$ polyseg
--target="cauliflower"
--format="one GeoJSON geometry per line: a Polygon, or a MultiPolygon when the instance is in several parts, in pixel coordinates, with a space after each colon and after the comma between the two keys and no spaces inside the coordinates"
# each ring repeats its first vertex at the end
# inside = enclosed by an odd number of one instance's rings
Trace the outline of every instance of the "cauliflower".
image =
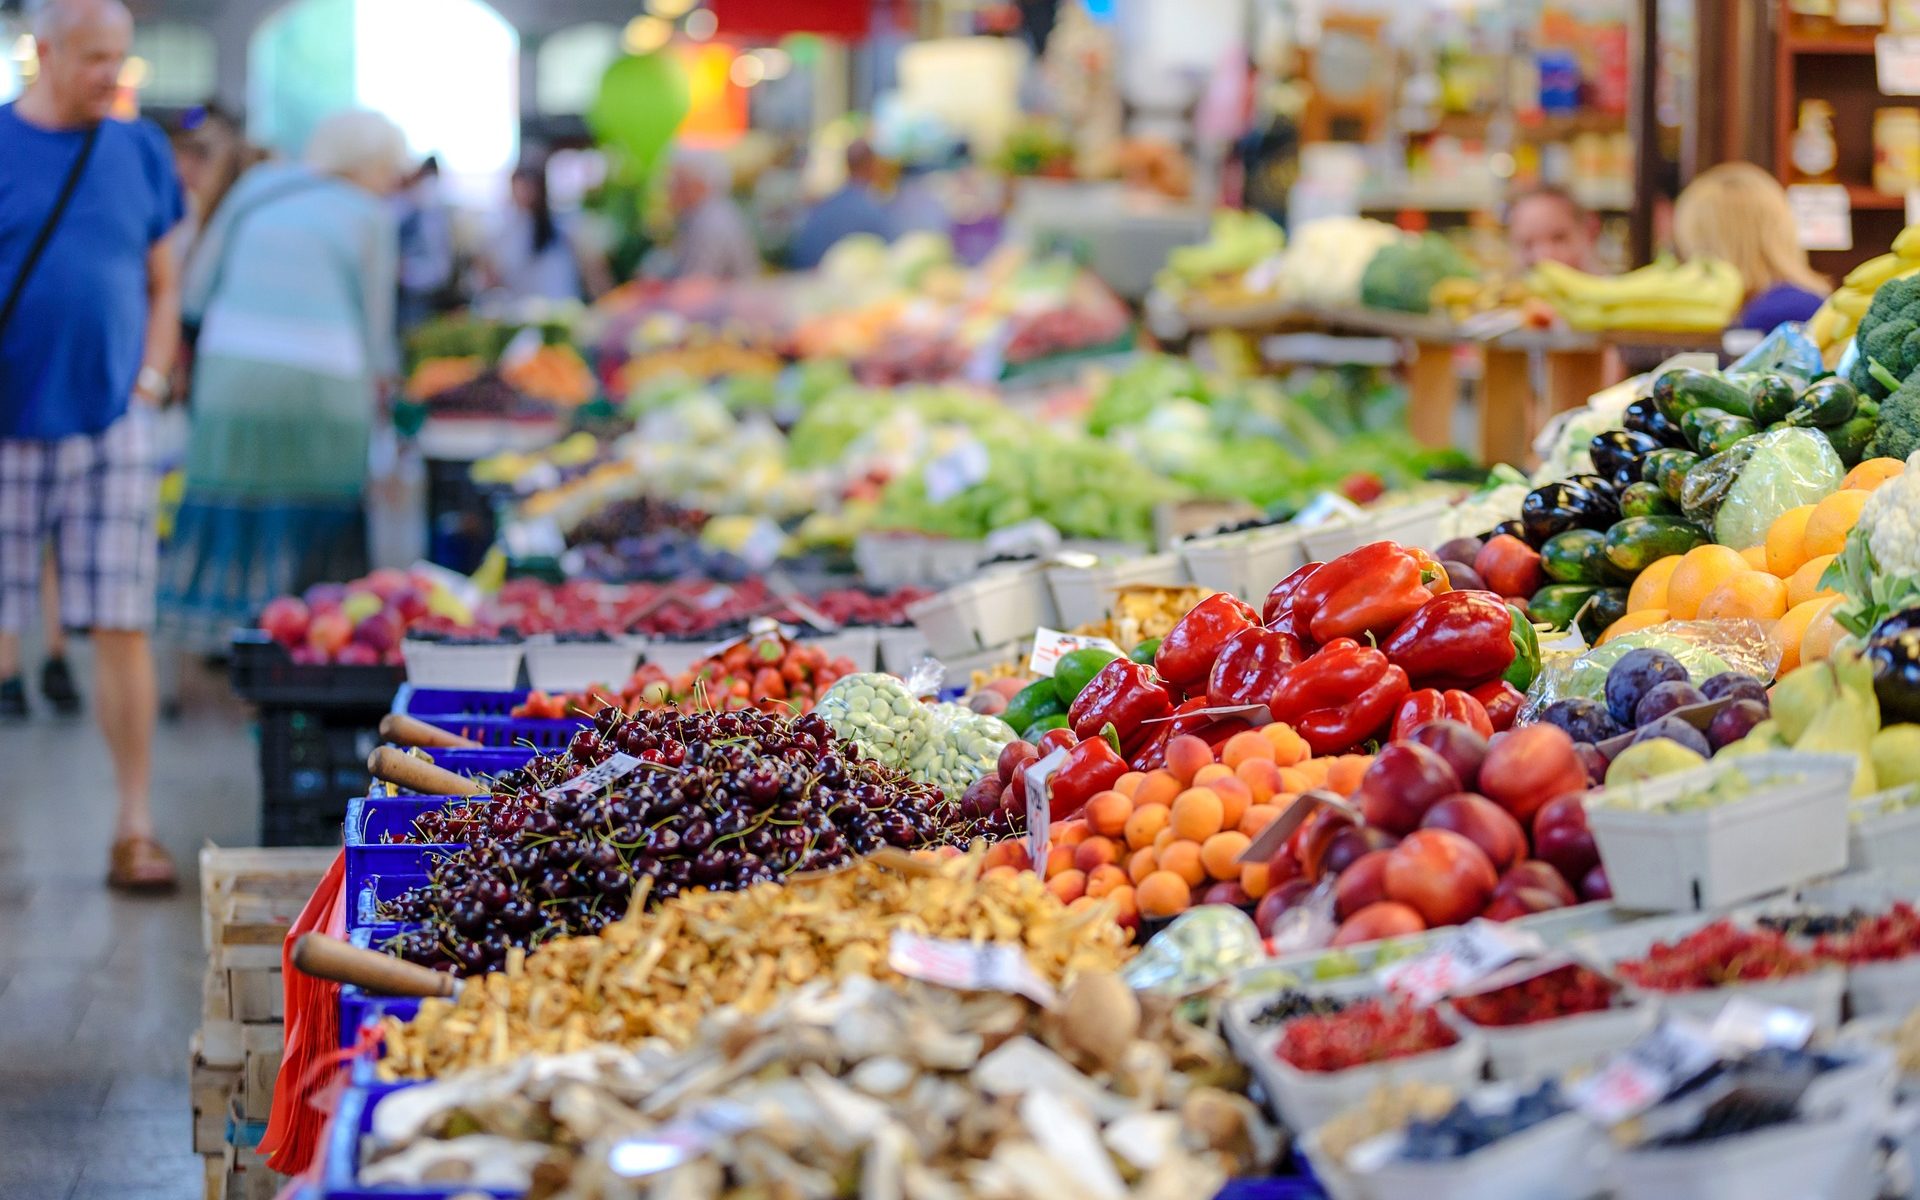
{"type": "Polygon", "coordinates": [[[1838,623],[1850,632],[1863,637],[1887,615],[1920,603],[1920,450],[1907,459],[1906,472],[1883,482],[1868,499],[1840,554],[1822,578],[1822,587],[1842,589],[1846,598],[1833,612],[1838,623]]]}
{"type": "Polygon", "coordinates": [[[1920,449],[1908,457],[1906,473],[1887,480],[1874,491],[1862,509],[1857,527],[1866,531],[1869,549],[1882,572],[1920,577],[1920,449]]]}

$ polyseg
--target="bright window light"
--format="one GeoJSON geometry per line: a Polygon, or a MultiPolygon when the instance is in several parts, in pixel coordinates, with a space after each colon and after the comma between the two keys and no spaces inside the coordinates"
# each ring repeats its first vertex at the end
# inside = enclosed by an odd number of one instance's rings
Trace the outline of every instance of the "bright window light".
{"type": "Polygon", "coordinates": [[[511,25],[479,0],[356,0],[354,16],[354,71],[356,96],[360,104],[386,114],[402,128],[416,154],[435,153],[450,172],[472,175],[495,173],[511,166],[518,151],[518,38],[511,25]]]}

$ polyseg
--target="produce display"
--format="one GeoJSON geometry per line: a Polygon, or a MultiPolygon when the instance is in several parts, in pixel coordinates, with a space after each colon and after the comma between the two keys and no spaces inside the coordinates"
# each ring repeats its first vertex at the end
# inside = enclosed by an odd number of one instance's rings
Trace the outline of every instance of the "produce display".
{"type": "Polygon", "coordinates": [[[1794,947],[1782,934],[1760,929],[1748,929],[1723,919],[1673,942],[1656,942],[1644,957],[1625,960],[1614,966],[1622,979],[1651,991],[1688,991],[1785,978],[1817,970],[1820,963],[1812,954],[1794,947]]]}
{"type": "Polygon", "coordinates": [[[1319,1073],[1340,1071],[1444,1049],[1458,1042],[1458,1037],[1434,1009],[1378,1000],[1366,1000],[1332,1014],[1303,1016],[1287,1024],[1275,1052],[1280,1059],[1299,1070],[1319,1073]]]}
{"type": "Polygon", "coordinates": [[[1621,1002],[1621,989],[1617,983],[1579,963],[1571,963],[1523,981],[1489,991],[1453,998],[1453,1006],[1463,1017],[1477,1025],[1493,1027],[1523,1026],[1584,1013],[1604,1011],[1621,1002]]]}
{"type": "Polygon", "coordinates": [[[325,583],[312,585],[301,597],[283,596],[268,602],[260,614],[260,628],[298,664],[389,665],[401,662],[400,643],[415,623],[436,619],[458,625],[471,624],[474,615],[438,577],[383,568],[348,584],[325,583]]]}
{"type": "Polygon", "coordinates": [[[1823,351],[1832,350],[1855,337],[1878,292],[1890,283],[1920,273],[1920,229],[1907,229],[1895,238],[1888,253],[1870,259],[1851,270],[1808,323],[1807,334],[1823,351]]]}
{"type": "Polygon", "coordinates": [[[1696,331],[1718,333],[1733,320],[1745,296],[1740,274],[1729,263],[1698,259],[1682,263],[1663,261],[1617,276],[1592,275],[1548,260],[1535,266],[1527,285],[1571,328],[1584,330],[1643,329],[1673,332],[1696,331]]]}
{"type": "Polygon", "coordinates": [[[856,669],[850,659],[830,657],[821,646],[775,633],[750,635],[670,676],[658,665],[643,664],[619,687],[595,687],[584,693],[551,694],[534,689],[510,711],[517,717],[552,719],[597,713],[608,706],[630,714],[663,710],[757,711],[771,715],[792,716],[810,712],[819,697],[856,669]]]}

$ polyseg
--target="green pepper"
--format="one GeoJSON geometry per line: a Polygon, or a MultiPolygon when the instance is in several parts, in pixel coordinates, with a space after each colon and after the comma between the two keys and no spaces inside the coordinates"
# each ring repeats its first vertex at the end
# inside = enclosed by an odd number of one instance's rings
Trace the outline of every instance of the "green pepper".
{"type": "Polygon", "coordinates": [[[1541,668],[1541,653],[1536,629],[1527,614],[1516,605],[1507,604],[1511,625],[1510,639],[1515,651],[1513,659],[1501,678],[1522,691],[1526,691],[1541,668]]]}
{"type": "Polygon", "coordinates": [[[1134,647],[1128,656],[1132,661],[1144,665],[1151,665],[1159,647],[1161,639],[1157,638],[1149,638],[1143,640],[1134,647]]]}

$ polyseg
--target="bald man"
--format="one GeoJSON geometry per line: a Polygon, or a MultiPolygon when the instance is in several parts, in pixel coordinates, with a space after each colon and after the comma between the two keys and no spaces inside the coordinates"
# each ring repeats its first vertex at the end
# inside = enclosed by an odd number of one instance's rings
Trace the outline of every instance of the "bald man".
{"type": "Polygon", "coordinates": [[[0,157],[7,179],[0,191],[0,709],[24,717],[18,638],[35,611],[46,545],[54,546],[62,625],[93,637],[96,668],[95,707],[113,763],[119,803],[107,881],[124,889],[168,888],[175,883],[174,863],[155,839],[148,792],[157,694],[149,635],[155,607],[157,473],[150,426],[152,408],[162,400],[178,337],[179,301],[174,259],[164,242],[185,211],[166,138],[152,123],[110,119],[132,35],[132,19],[119,0],[49,0],[34,26],[39,73],[22,98],[0,109],[0,157]]]}

